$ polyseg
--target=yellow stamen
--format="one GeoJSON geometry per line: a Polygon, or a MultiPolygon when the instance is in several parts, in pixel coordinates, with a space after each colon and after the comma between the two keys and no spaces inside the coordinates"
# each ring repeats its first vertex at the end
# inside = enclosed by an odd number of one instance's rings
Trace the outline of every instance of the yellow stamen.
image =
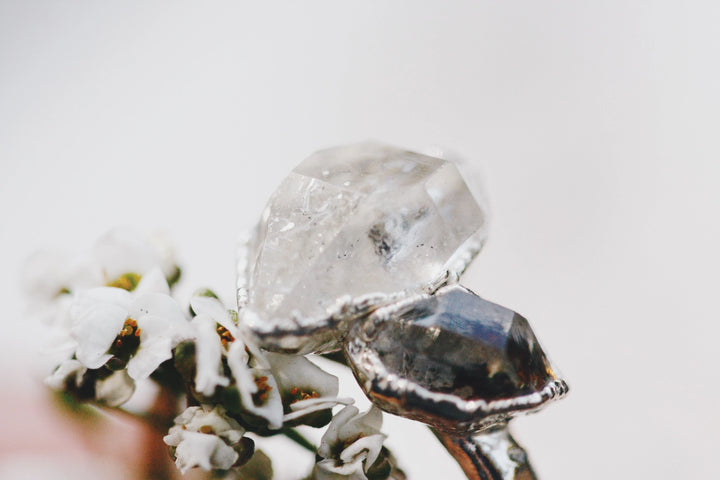
{"type": "Polygon", "coordinates": [[[123,289],[129,291],[133,291],[137,286],[141,278],[139,274],[129,272],[122,275],[116,279],[108,282],[107,286],[123,289]]]}
{"type": "Polygon", "coordinates": [[[216,330],[220,338],[222,344],[224,348],[228,349],[230,343],[234,342],[235,338],[233,336],[226,328],[219,324],[217,324],[216,330]]]}
{"type": "Polygon", "coordinates": [[[294,403],[298,401],[306,400],[310,399],[319,398],[319,393],[313,390],[307,391],[300,390],[298,387],[293,387],[290,391],[291,398],[290,403],[294,403]]]}
{"type": "Polygon", "coordinates": [[[122,328],[116,337],[108,353],[112,354],[114,358],[110,360],[111,368],[123,368],[127,362],[136,352],[139,346],[141,329],[137,327],[137,322],[131,318],[127,318],[124,322],[122,328]]]}
{"type": "Polygon", "coordinates": [[[253,400],[256,405],[262,404],[267,401],[269,397],[269,393],[273,388],[267,383],[268,377],[266,376],[261,376],[256,378],[255,379],[255,383],[258,389],[258,391],[252,395],[253,400]]]}

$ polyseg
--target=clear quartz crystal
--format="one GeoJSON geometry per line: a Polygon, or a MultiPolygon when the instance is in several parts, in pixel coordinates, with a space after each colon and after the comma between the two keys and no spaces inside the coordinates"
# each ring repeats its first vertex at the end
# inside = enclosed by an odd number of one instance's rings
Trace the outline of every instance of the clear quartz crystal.
{"type": "MultiPolygon", "coordinates": [[[[288,341],[294,328],[338,329],[329,319],[334,309],[366,296],[389,297],[420,291],[442,280],[446,275],[459,276],[485,240],[486,214],[473,197],[453,163],[439,159],[374,143],[362,143],[317,152],[298,165],[273,194],[248,249],[245,276],[248,304],[243,315],[245,323],[260,336],[267,349],[306,352],[337,348],[336,342],[321,334],[311,335],[301,341],[288,341]],[[285,340],[274,342],[272,330],[284,332],[285,340]]],[[[334,331],[330,337],[339,338],[343,332],[334,331]]]]}

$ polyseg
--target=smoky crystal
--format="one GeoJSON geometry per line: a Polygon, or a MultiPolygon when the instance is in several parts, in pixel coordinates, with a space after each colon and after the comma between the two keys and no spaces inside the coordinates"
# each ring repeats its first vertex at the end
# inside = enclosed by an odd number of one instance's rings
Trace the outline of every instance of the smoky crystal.
{"type": "Polygon", "coordinates": [[[379,310],[352,331],[347,350],[354,373],[370,398],[387,411],[419,420],[444,430],[467,430],[480,429],[504,422],[517,413],[537,409],[548,401],[564,394],[568,387],[557,376],[525,318],[511,310],[483,299],[461,285],[443,287],[433,295],[423,295],[379,310]]]}

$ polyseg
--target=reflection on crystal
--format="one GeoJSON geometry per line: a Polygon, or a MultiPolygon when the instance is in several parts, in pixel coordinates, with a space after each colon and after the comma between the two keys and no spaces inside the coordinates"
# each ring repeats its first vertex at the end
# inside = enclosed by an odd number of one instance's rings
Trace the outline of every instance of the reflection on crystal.
{"type": "MultiPolygon", "coordinates": [[[[304,326],[327,323],[328,309],[336,305],[340,298],[354,299],[367,295],[387,295],[419,291],[443,278],[447,273],[459,275],[485,240],[485,213],[473,198],[454,164],[442,160],[373,143],[326,149],[311,156],[295,168],[271,197],[248,253],[248,266],[245,272],[249,302],[244,320],[254,330],[267,330],[274,325],[283,325],[286,332],[292,317],[301,319],[304,326]]],[[[337,343],[318,336],[294,346],[274,345],[272,339],[264,339],[265,347],[306,352],[337,347],[337,343]]]]}
{"type": "Polygon", "coordinates": [[[434,295],[426,295],[398,306],[392,306],[370,318],[364,326],[355,328],[351,334],[348,351],[355,373],[368,394],[377,404],[388,411],[434,424],[438,417],[442,423],[451,415],[469,425],[482,420],[484,416],[502,413],[496,420],[502,421],[515,410],[533,409],[555,396],[562,395],[566,389],[564,382],[558,380],[526,319],[511,310],[484,300],[462,286],[450,286],[440,290],[434,295]]]}

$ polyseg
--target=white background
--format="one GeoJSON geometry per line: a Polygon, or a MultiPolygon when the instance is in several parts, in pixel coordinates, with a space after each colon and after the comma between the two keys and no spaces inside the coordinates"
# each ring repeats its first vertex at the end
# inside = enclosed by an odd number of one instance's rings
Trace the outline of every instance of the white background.
{"type": "MultiPolygon", "coordinates": [[[[414,149],[440,144],[464,156],[483,168],[493,209],[492,237],[463,283],[484,296],[523,313],[572,386],[570,397],[537,415],[516,420],[515,431],[544,479],[673,478],[718,478],[719,384],[716,338],[720,332],[716,303],[718,287],[718,162],[719,10],[716,3],[655,1],[347,2],[69,2],[0,0],[0,287],[3,309],[0,340],[3,382],[24,386],[22,362],[37,350],[23,321],[18,281],[23,259],[39,246],[87,247],[99,233],[116,224],[167,231],[186,268],[185,289],[208,284],[232,300],[234,244],[238,231],[255,221],[270,191],[294,165],[319,148],[371,138],[414,149]]],[[[385,416],[388,441],[412,479],[461,478],[460,470],[422,426],[385,416]]],[[[14,386],[1,395],[21,395],[14,386]]]]}

